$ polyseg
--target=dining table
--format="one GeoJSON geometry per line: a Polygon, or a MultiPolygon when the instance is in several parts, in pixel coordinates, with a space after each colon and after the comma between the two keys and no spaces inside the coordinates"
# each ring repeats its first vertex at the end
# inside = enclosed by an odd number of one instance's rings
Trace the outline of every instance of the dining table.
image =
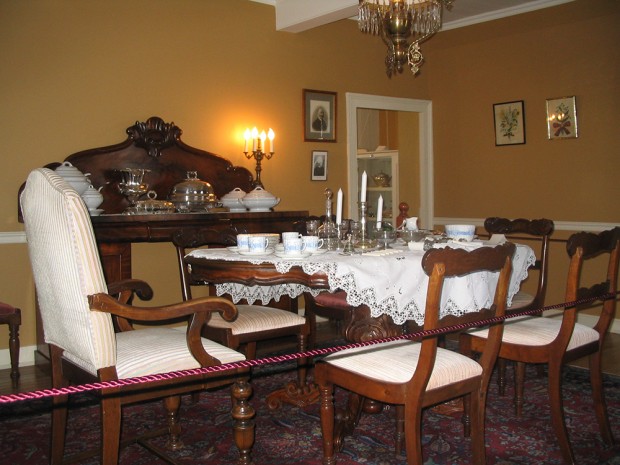
{"type": "MultiPolygon", "coordinates": [[[[421,244],[406,244],[399,240],[387,248],[371,250],[364,253],[344,254],[340,251],[320,249],[316,252],[289,256],[284,253],[279,244],[263,253],[243,252],[234,247],[222,248],[202,248],[191,251],[185,258],[191,269],[192,277],[196,280],[214,285],[218,296],[228,296],[236,303],[244,299],[249,305],[258,302],[265,305],[286,296],[293,299],[303,295],[316,296],[322,292],[345,291],[347,303],[357,310],[343,328],[343,335],[351,342],[402,335],[408,327],[423,327],[428,278],[422,267],[422,259],[425,252],[421,244]]],[[[461,277],[449,278],[445,280],[441,304],[441,316],[458,315],[492,305],[498,273],[481,272],[461,277]]],[[[535,253],[528,245],[516,244],[508,297],[508,306],[528,274],[528,269],[535,261],[535,253]]],[[[437,243],[432,247],[454,247],[472,250],[479,247],[493,245],[497,242],[475,240],[470,242],[449,241],[437,243]]],[[[301,406],[308,401],[295,398],[286,400],[301,406]]]]}

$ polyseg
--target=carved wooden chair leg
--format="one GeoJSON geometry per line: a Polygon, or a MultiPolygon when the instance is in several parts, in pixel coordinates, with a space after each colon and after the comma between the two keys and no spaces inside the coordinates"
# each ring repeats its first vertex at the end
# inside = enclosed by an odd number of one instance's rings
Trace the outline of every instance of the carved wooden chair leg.
{"type": "Polygon", "coordinates": [[[517,417],[521,417],[524,401],[524,386],[525,378],[526,364],[522,362],[516,362],[515,367],[515,395],[514,399],[515,409],[515,413],[517,417]]]}
{"type": "Polygon", "coordinates": [[[563,458],[566,464],[576,464],[570,443],[566,427],[561,390],[561,362],[554,363],[550,362],[549,366],[548,381],[548,391],[550,403],[552,424],[555,431],[563,458]]]}
{"type": "Polygon", "coordinates": [[[13,387],[17,387],[20,375],[19,368],[19,353],[20,349],[19,332],[19,328],[21,324],[21,311],[19,308],[15,308],[15,312],[9,320],[9,346],[11,369],[10,375],[12,380],[13,387]]]}
{"type": "Polygon", "coordinates": [[[236,382],[231,388],[232,401],[233,435],[235,443],[239,451],[239,456],[238,465],[251,465],[252,461],[251,456],[251,452],[255,436],[255,425],[254,421],[255,411],[249,402],[252,392],[252,386],[245,380],[236,382]]]}
{"type": "Polygon", "coordinates": [[[507,361],[502,358],[498,358],[496,363],[497,369],[497,379],[498,391],[500,396],[505,396],[506,380],[506,369],[507,361]]]}
{"type": "Polygon", "coordinates": [[[396,430],[395,435],[395,453],[398,457],[402,454],[403,448],[405,441],[404,431],[405,427],[404,410],[404,405],[396,405],[395,408],[396,430]]]}
{"type": "Polygon", "coordinates": [[[168,429],[168,438],[166,443],[166,447],[168,450],[175,451],[183,448],[183,443],[180,438],[181,431],[181,427],[179,423],[179,418],[180,396],[172,396],[164,399],[164,405],[166,410],[168,429]]]}
{"type": "Polygon", "coordinates": [[[612,445],[615,443],[611,429],[608,416],[604,394],[602,375],[602,351],[599,351],[593,354],[589,358],[590,378],[594,407],[602,438],[607,445],[612,445]]]}

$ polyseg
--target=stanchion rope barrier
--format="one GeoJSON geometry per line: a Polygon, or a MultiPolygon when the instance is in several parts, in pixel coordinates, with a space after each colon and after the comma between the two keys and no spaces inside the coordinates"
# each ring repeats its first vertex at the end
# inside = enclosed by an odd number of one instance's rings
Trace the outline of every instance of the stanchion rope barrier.
{"type": "Polygon", "coordinates": [[[152,375],[108,381],[97,382],[71,386],[4,395],[0,395],[0,405],[19,401],[67,395],[97,390],[104,390],[139,384],[213,373],[219,373],[238,368],[249,368],[264,365],[281,363],[298,359],[326,355],[348,349],[370,346],[400,340],[409,340],[458,331],[474,327],[498,323],[504,320],[541,313],[545,311],[564,308],[570,308],[595,301],[600,301],[616,298],[620,291],[616,291],[596,296],[519,312],[504,316],[491,318],[468,323],[454,325],[432,330],[423,330],[413,333],[327,348],[315,349],[294,353],[229,363],[219,365],[152,375]]]}

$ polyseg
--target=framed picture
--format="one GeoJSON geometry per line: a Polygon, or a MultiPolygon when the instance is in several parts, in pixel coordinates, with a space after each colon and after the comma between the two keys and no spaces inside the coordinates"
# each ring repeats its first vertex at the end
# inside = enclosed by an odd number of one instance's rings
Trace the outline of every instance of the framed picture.
{"type": "Polygon", "coordinates": [[[525,144],[524,107],[524,101],[514,101],[493,104],[494,114],[495,136],[495,145],[497,146],[521,144],[525,144]]]}
{"type": "Polygon", "coordinates": [[[546,100],[548,139],[561,139],[578,138],[577,116],[575,96],[556,98],[546,100]]]}
{"type": "Polygon", "coordinates": [[[303,110],[304,132],[304,141],[336,142],[336,126],[337,116],[336,112],[337,96],[337,92],[332,92],[304,89],[303,92],[303,110]]]}
{"type": "Polygon", "coordinates": [[[327,181],[327,173],[328,167],[327,163],[328,155],[327,151],[312,151],[311,168],[311,181],[327,181]]]}

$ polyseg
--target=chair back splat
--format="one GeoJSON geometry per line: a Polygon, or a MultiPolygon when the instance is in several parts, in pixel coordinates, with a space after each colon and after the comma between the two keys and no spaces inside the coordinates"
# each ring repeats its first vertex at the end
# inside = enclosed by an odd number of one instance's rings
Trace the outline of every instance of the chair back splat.
{"type": "MultiPolygon", "coordinates": [[[[238,311],[232,303],[222,298],[208,297],[161,307],[139,307],[126,304],[132,295],[149,299],[153,292],[146,283],[134,279],[118,283],[106,283],[89,214],[81,197],[65,180],[49,169],[41,168],[31,172],[20,197],[30,257],[45,338],[50,348],[53,388],[60,388],[69,384],[135,378],[245,360],[243,354],[201,337],[200,331],[210,314],[218,314],[227,319],[233,319],[238,311]],[[187,334],[164,325],[171,319],[184,319],[188,325],[187,334]],[[133,330],[132,321],[147,322],[146,328],[133,330]],[[120,296],[120,302],[107,293],[120,296]]],[[[167,414],[168,448],[174,451],[182,447],[178,417],[181,394],[232,384],[232,434],[239,453],[238,464],[249,465],[254,438],[253,410],[248,400],[252,392],[248,382],[248,368],[236,368],[224,373],[196,375],[191,378],[165,379],[149,382],[147,390],[144,383],[126,384],[111,391],[101,391],[102,445],[94,454],[100,454],[102,465],[117,464],[119,456],[122,405],[134,402],[163,398],[167,414]]],[[[53,396],[51,464],[63,464],[67,409],[67,396],[53,396]]],[[[163,458],[166,451],[158,449],[157,454],[163,458]]]]}
{"type": "MultiPolygon", "coordinates": [[[[484,421],[487,389],[501,340],[503,322],[491,324],[489,344],[478,361],[438,345],[438,334],[426,336],[421,342],[398,340],[373,346],[348,349],[328,356],[316,364],[315,373],[321,396],[321,423],[323,435],[323,464],[335,464],[334,452],[343,448],[343,438],[336,432],[351,431],[359,419],[364,398],[396,405],[396,452],[400,453],[404,437],[408,465],[422,464],[422,435],[421,431],[422,409],[456,398],[463,397],[465,410],[470,412],[471,426],[465,433],[471,435],[474,465],[485,464],[484,421]],[[333,391],[335,385],[352,392],[347,411],[339,416],[336,423],[333,391]]],[[[422,265],[429,278],[425,308],[424,330],[435,330],[461,324],[489,324],[489,317],[504,316],[515,247],[511,242],[495,247],[484,247],[471,251],[448,248],[430,250],[424,254],[422,265]],[[488,308],[474,309],[460,316],[451,315],[442,317],[440,313],[443,286],[445,278],[454,278],[482,271],[498,272],[493,304],[488,308]]]]}

